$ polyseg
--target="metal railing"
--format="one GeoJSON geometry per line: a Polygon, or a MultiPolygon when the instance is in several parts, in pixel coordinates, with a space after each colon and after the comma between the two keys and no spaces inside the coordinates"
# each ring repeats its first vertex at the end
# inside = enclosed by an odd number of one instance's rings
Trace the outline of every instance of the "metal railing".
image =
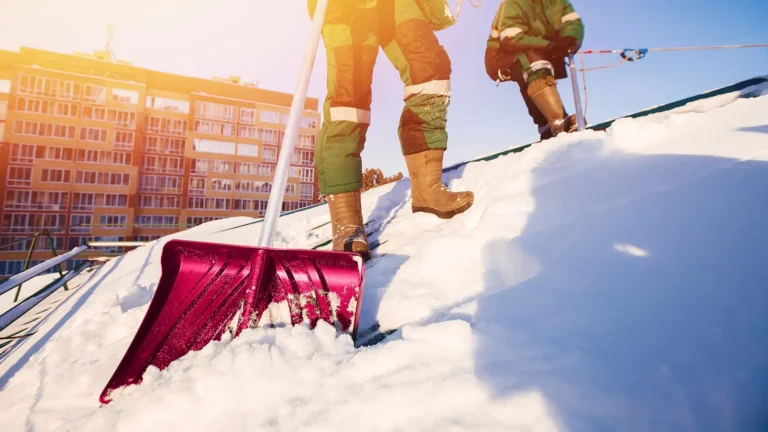
{"type": "MultiPolygon", "coordinates": [[[[6,249],[21,243],[25,243],[31,240],[31,244],[29,248],[22,272],[19,273],[10,277],[3,278],[0,287],[5,286],[6,282],[14,277],[27,272],[34,253],[37,242],[40,237],[45,237],[48,241],[51,253],[54,260],[57,256],[55,243],[49,232],[46,230],[33,234],[35,235],[11,243],[6,245],[0,246],[0,250],[6,249]]],[[[20,294],[23,283],[23,280],[18,286],[14,299],[14,303],[16,303],[20,294]]],[[[55,265],[56,269],[61,277],[64,276],[60,263],[66,260],[66,258],[55,265]]],[[[0,295],[5,292],[1,287],[0,289],[0,295]]],[[[65,284],[63,289],[68,290],[68,286],[65,284]]],[[[46,270],[51,268],[50,266],[46,270]]],[[[33,267],[37,268],[38,266],[33,267]]]]}

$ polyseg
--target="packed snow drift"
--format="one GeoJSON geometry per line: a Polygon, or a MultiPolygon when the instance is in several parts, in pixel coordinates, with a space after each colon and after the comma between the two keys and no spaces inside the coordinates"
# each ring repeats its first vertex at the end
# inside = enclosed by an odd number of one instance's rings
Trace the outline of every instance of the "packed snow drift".
{"type": "MultiPolygon", "coordinates": [[[[215,342],[174,362],[165,370],[149,369],[142,384],[115,391],[112,403],[99,408],[98,395],[120,361],[141,322],[159,278],[162,245],[171,238],[254,245],[262,227],[246,217],[208,223],[139,248],[101,267],[43,323],[38,334],[17,346],[0,364],[0,422],[3,431],[241,431],[409,430],[644,431],[756,430],[767,425],[768,367],[768,224],[768,96],[763,88],[696,102],[673,111],[632,120],[619,119],[606,132],[584,131],[539,143],[520,153],[466,165],[443,176],[452,190],[473,190],[477,199],[471,210],[448,221],[410,211],[408,179],[371,190],[362,196],[365,219],[381,222],[380,245],[367,270],[360,325],[390,335],[375,345],[359,347],[329,326],[246,330],[238,339],[215,342]]],[[[329,237],[327,206],[321,206],[280,218],[276,247],[309,248],[329,237]]]]}

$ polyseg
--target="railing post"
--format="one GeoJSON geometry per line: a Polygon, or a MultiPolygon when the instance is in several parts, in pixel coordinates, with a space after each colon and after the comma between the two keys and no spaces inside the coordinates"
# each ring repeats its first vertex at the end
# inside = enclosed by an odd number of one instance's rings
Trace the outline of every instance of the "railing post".
{"type": "MultiPolygon", "coordinates": [[[[47,238],[48,239],[50,248],[52,253],[52,257],[55,258],[57,255],[53,239],[49,232],[47,230],[43,231],[43,233],[47,238]]],[[[63,278],[64,276],[63,272],[61,268],[61,264],[57,264],[56,267],[61,277],[63,278]]],[[[68,291],[68,288],[67,284],[64,284],[63,287],[65,291],[68,291]]]]}
{"type": "MultiPolygon", "coordinates": [[[[25,263],[24,268],[21,272],[28,270],[29,266],[36,244],[38,237],[41,233],[36,233],[32,239],[32,241],[25,263]]],[[[17,302],[23,285],[24,284],[20,284],[17,288],[14,298],[14,303],[17,302]]]]}
{"type": "Polygon", "coordinates": [[[575,65],[574,55],[570,54],[568,58],[569,60],[569,66],[573,90],[574,101],[577,120],[577,127],[578,131],[582,131],[585,129],[586,123],[582,109],[581,100],[578,83],[577,73],[575,65]]]}

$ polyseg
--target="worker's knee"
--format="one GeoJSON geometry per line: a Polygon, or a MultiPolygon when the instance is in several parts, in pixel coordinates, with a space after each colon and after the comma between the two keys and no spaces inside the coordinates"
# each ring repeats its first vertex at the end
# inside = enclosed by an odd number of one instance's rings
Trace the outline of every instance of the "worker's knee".
{"type": "Polygon", "coordinates": [[[548,82],[554,82],[554,74],[555,76],[554,68],[550,62],[545,60],[540,60],[530,64],[530,66],[524,70],[523,74],[525,80],[529,85],[540,80],[545,80],[548,82]]]}

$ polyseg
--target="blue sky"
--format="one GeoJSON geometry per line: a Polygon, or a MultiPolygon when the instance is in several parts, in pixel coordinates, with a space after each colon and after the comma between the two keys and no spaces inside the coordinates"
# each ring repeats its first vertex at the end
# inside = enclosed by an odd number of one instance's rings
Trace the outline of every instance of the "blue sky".
{"type": "MultiPolygon", "coordinates": [[[[119,0],[0,0],[0,38],[0,48],[13,50],[26,46],[64,52],[90,52],[103,46],[108,22],[115,26],[114,48],[118,57],[143,67],[202,77],[237,75],[246,80],[257,80],[265,88],[293,93],[310,25],[305,0],[134,0],[128,8],[119,0]]],[[[768,43],[768,9],[764,0],[704,1],[683,0],[603,1],[573,1],[587,28],[583,49],[648,48],[724,44],[768,43]]],[[[464,0],[457,25],[437,34],[453,61],[452,100],[448,115],[449,149],[446,155],[446,165],[534,141],[538,136],[514,82],[498,86],[487,77],[483,63],[485,43],[498,0],[484,0],[480,8],[472,8],[468,0],[464,0]]],[[[594,123],[759,75],[768,74],[768,48],[664,53],[651,53],[640,61],[615,68],[587,73],[588,99],[588,120],[594,123]]],[[[374,73],[372,121],[363,157],[364,167],[379,167],[387,174],[405,170],[396,133],[402,105],[402,84],[397,73],[381,51],[374,73]]],[[[320,46],[310,87],[310,97],[325,98],[325,54],[320,46]]],[[[584,57],[588,67],[619,62],[618,55],[584,57]]],[[[572,112],[573,100],[568,79],[558,83],[567,109],[572,112]]],[[[448,0],[455,11],[457,0],[448,0]]]]}

